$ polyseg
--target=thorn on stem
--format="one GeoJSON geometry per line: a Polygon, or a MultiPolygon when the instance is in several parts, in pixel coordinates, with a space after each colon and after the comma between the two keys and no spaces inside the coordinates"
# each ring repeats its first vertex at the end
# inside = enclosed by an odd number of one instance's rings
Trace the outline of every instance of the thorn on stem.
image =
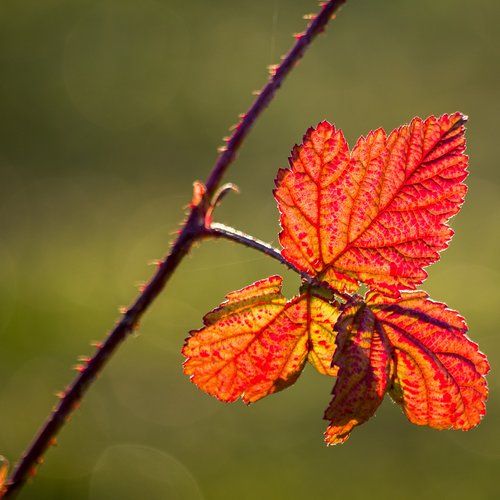
{"type": "Polygon", "coordinates": [[[239,189],[235,184],[231,183],[226,183],[222,186],[221,186],[215,194],[211,202],[211,207],[215,207],[219,206],[223,198],[230,192],[234,192],[238,194],[241,193],[239,189]]]}
{"type": "Polygon", "coordinates": [[[271,76],[275,76],[277,71],[279,67],[279,65],[277,64],[272,64],[267,66],[268,71],[271,76]]]}
{"type": "Polygon", "coordinates": [[[162,260],[160,259],[153,259],[147,262],[148,267],[149,266],[151,266],[160,267],[162,263],[162,260]]]}
{"type": "Polygon", "coordinates": [[[210,228],[212,224],[213,220],[213,213],[216,207],[219,206],[222,200],[228,193],[232,191],[238,193],[240,192],[237,186],[231,183],[226,183],[218,189],[214,195],[210,204],[205,214],[204,224],[205,228],[210,228]]]}

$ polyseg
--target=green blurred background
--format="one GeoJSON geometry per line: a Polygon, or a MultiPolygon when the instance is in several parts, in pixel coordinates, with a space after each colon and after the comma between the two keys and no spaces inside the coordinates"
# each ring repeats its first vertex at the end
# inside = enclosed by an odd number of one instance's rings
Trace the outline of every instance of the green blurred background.
{"type": "MultiPolygon", "coordinates": [[[[390,130],[414,117],[460,110],[468,115],[469,194],[462,212],[452,221],[457,233],[443,260],[432,267],[425,287],[434,299],[444,301],[467,317],[471,336],[488,355],[491,363],[489,412],[480,426],[471,432],[436,431],[411,425],[390,400],[342,446],[326,448],[322,441],[323,411],[329,402],[332,381],[308,368],[293,387],[247,408],[241,403],[225,405],[202,393],[182,374],[180,349],[189,330],[201,327],[202,314],[218,304],[228,292],[274,273],[285,274],[287,295],[295,292],[298,279],[270,259],[228,242],[208,242],[192,252],[144,320],[138,336],[128,340],[108,366],[49,454],[35,481],[20,496],[27,499],[138,499],[226,500],[329,498],[500,499],[500,388],[499,384],[500,180],[498,161],[500,3],[489,0],[424,0],[420,2],[389,0],[382,2],[350,1],[300,63],[252,132],[226,180],[238,184],[242,194],[227,197],[215,218],[277,245],[278,214],[271,192],[277,168],[286,166],[288,153],[309,126],[325,118],[344,130],[351,146],[358,136],[380,126],[390,130]]],[[[318,8],[312,0],[205,1],[199,0],[1,0],[0,11],[0,453],[15,461],[57,399],[53,395],[71,381],[78,355],[91,354],[90,340],[102,338],[118,317],[117,307],[129,304],[137,293],[136,285],[147,280],[155,269],[147,263],[164,255],[191,196],[192,182],[206,177],[228,128],[252,101],[251,93],[267,79],[266,65],[276,63],[305,24],[301,16],[318,8]]]]}

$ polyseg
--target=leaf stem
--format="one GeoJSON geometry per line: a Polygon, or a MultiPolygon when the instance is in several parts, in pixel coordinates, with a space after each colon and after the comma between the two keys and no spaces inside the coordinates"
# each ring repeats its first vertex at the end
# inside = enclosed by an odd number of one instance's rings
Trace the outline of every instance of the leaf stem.
{"type": "MultiPolygon", "coordinates": [[[[206,213],[203,205],[191,206],[190,211],[167,256],[159,265],[155,274],[109,334],[64,393],[58,404],[42,426],[34,439],[20,459],[0,494],[0,498],[15,498],[29,477],[33,476],[45,453],[72,413],[78,406],[84,395],[118,347],[137,326],[142,316],[164,288],[167,282],[196,240],[200,239],[207,235],[204,223],[206,213]]],[[[320,12],[312,20],[304,34],[296,37],[296,41],[289,52],[271,76],[247,112],[242,117],[228,141],[226,146],[217,159],[206,181],[207,196],[211,197],[216,192],[226,171],[234,159],[239,148],[249,132],[253,124],[269,103],[280,86],[316,36],[323,30],[338,8],[343,4],[346,0],[331,0],[322,4],[320,12]]],[[[276,257],[273,251],[267,249],[268,255],[276,257]]]]}
{"type": "Polygon", "coordinates": [[[205,229],[206,236],[211,237],[228,239],[261,252],[273,258],[301,276],[302,280],[311,285],[324,289],[329,292],[333,292],[336,295],[347,301],[352,299],[352,295],[343,292],[331,287],[328,283],[318,280],[305,271],[301,271],[293,264],[283,257],[280,251],[269,244],[252,236],[235,229],[219,223],[212,223],[210,227],[205,229]]]}
{"type": "Polygon", "coordinates": [[[301,271],[293,264],[283,257],[280,251],[269,244],[252,236],[220,223],[213,223],[210,227],[205,229],[205,234],[210,237],[227,239],[241,244],[261,252],[273,258],[290,269],[300,275],[302,279],[310,283],[313,279],[308,273],[301,271]]]}

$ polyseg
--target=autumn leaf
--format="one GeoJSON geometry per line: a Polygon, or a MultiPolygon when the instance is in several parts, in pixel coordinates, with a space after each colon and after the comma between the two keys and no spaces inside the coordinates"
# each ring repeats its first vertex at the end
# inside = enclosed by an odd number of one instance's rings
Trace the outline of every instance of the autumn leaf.
{"type": "Polygon", "coordinates": [[[282,230],[280,234],[283,256],[301,270],[333,284],[341,290],[355,291],[360,281],[389,295],[398,296],[399,290],[413,289],[428,276],[423,268],[438,260],[440,251],[446,248],[453,232],[446,223],[460,208],[467,190],[462,181],[466,178],[467,157],[462,153],[465,149],[464,124],[467,118],[458,113],[437,118],[432,116],[423,121],[419,117],[388,135],[380,128],[359,139],[351,154],[341,131],[327,122],[322,122],[315,128],[307,131],[302,145],[294,147],[290,160],[290,169],[279,170],[274,193],[279,207],[282,230]]]}
{"type": "Polygon", "coordinates": [[[467,329],[464,319],[456,312],[447,308],[445,304],[431,301],[424,292],[404,293],[400,299],[388,298],[378,293],[370,292],[364,301],[358,300],[344,310],[336,325],[338,347],[333,360],[340,368],[331,403],[325,413],[325,418],[332,422],[325,433],[327,444],[335,444],[345,441],[352,429],[372,416],[381,402],[386,389],[401,407],[410,421],[419,425],[425,425],[438,429],[458,429],[467,430],[477,425],[484,414],[487,395],[487,387],[484,375],[490,370],[485,356],[478,350],[478,346],[466,336],[467,329]]]}
{"type": "Polygon", "coordinates": [[[307,131],[303,143],[292,150],[289,169],[279,169],[274,193],[280,211],[282,256],[292,269],[301,273],[303,281],[300,294],[287,302],[281,291],[282,278],[275,275],[226,296],[227,300],[204,318],[204,327],[191,333],[184,346],[184,371],[198,387],[222,400],[252,402],[293,384],[308,360],[320,373],[337,377],[324,418],[330,422],[324,437],[328,444],[344,443],[354,428],[372,418],[387,392],[413,423],[440,429],[469,429],[477,425],[486,411],[488,360],[468,337],[464,319],[444,304],[431,301],[425,292],[412,292],[427,276],[424,268],[436,261],[454,233],[447,223],[459,210],[466,192],[465,117],[459,113],[424,119],[416,118],[387,135],[381,128],[359,139],[351,153],[341,131],[325,121],[307,131]],[[370,289],[364,298],[355,294],[362,282],[370,289]]]}
{"type": "Polygon", "coordinates": [[[339,313],[338,308],[323,298],[310,293],[304,293],[287,302],[281,291],[282,277],[272,276],[226,296],[227,301],[205,316],[203,329],[191,332],[182,351],[187,359],[184,364],[184,371],[199,388],[223,401],[234,401],[240,397],[248,404],[269,394],[283,389],[293,383],[300,374],[307,359],[323,374],[336,375],[337,369],[330,366],[335,344],[333,328],[339,313]]]}

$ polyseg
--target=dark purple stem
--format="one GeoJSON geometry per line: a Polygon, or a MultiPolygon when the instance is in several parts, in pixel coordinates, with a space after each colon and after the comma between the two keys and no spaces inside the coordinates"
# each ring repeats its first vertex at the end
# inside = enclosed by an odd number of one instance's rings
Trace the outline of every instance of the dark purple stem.
{"type": "MultiPolygon", "coordinates": [[[[0,495],[1,498],[14,498],[41,462],[43,456],[71,414],[78,406],[84,395],[106,363],[118,347],[137,326],[143,314],[163,290],[167,282],[195,241],[208,236],[205,226],[206,204],[202,203],[192,207],[168,254],[151,280],[99,347],[73,382],[64,393],[59,403],[45,422],[32,442],[17,464],[0,495]]],[[[304,34],[297,37],[295,44],[270,78],[248,111],[243,117],[229,139],[226,148],[219,156],[206,182],[206,199],[210,199],[218,188],[227,169],[234,159],[238,149],[250,130],[254,122],[263,111],[296,63],[313,40],[324,28],[335,12],[346,0],[331,0],[324,3],[318,15],[312,20],[304,34]]]]}
{"type": "Polygon", "coordinates": [[[207,192],[211,195],[215,192],[227,168],[233,160],[240,145],[248,133],[254,122],[271,100],[285,78],[302,56],[315,37],[322,32],[330,19],[345,0],[331,0],[322,4],[322,9],[318,15],[313,18],[304,34],[296,35],[297,41],[277,68],[271,75],[269,81],[259,93],[255,101],[239,123],[228,141],[225,149],[218,158],[206,183],[207,192]]]}

